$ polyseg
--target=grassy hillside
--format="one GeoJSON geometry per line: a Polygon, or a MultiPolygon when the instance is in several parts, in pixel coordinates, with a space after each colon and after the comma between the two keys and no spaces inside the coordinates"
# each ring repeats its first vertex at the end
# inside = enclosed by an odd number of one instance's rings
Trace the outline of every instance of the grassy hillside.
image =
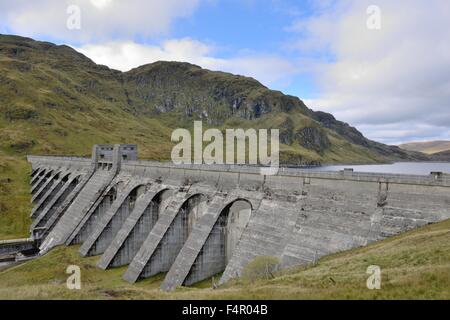
{"type": "Polygon", "coordinates": [[[281,162],[293,164],[346,163],[372,163],[403,159],[418,160],[427,158],[423,155],[403,151],[397,147],[388,146],[368,140],[353,127],[337,120],[330,114],[310,110],[299,98],[285,95],[280,92],[270,90],[253,79],[220,72],[213,72],[188,63],[160,62],[140,67],[125,73],[98,65],[72,48],[15,36],[0,35],[0,191],[0,239],[26,236],[29,221],[27,217],[30,211],[28,177],[30,169],[24,159],[27,154],[43,154],[88,156],[93,144],[112,143],[138,143],[140,159],[168,160],[172,146],[170,139],[173,129],[181,127],[191,128],[194,120],[203,120],[204,127],[231,128],[280,128],[281,142],[281,162]]]}
{"type": "Polygon", "coordinates": [[[31,222],[28,217],[31,211],[29,188],[29,179],[30,169],[28,163],[22,158],[0,155],[0,239],[25,238],[29,237],[29,226],[31,222]]]}
{"type": "Polygon", "coordinates": [[[422,152],[428,154],[432,154],[439,153],[445,151],[450,151],[450,141],[430,141],[426,142],[413,142],[400,145],[398,146],[404,150],[422,152]]]}
{"type": "Polygon", "coordinates": [[[361,248],[328,256],[320,260],[316,266],[294,270],[278,275],[273,280],[240,281],[227,284],[223,287],[215,290],[211,289],[211,281],[207,280],[192,288],[181,288],[172,293],[166,293],[158,290],[164,275],[157,276],[132,285],[120,279],[126,268],[121,268],[103,271],[96,268],[95,263],[99,257],[81,258],[78,253],[78,247],[61,247],[40,258],[12,268],[0,273],[0,299],[229,299],[450,299],[450,220],[429,226],[361,248]],[[73,291],[67,289],[65,284],[68,276],[64,273],[68,265],[77,265],[81,267],[82,289],[73,291]],[[379,265],[382,272],[381,290],[368,290],[366,286],[367,275],[366,270],[369,265],[379,265]]]}

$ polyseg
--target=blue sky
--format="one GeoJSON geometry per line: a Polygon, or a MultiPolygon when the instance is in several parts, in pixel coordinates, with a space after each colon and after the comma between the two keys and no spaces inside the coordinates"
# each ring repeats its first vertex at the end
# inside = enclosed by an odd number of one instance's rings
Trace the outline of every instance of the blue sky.
{"type": "MultiPolygon", "coordinates": [[[[192,37],[207,43],[211,43],[219,48],[217,56],[223,58],[229,58],[235,56],[237,52],[244,52],[264,54],[276,54],[292,60],[296,59],[296,53],[288,48],[292,33],[286,30],[296,19],[314,14],[308,1],[277,0],[279,1],[268,0],[250,1],[229,0],[224,2],[212,1],[199,7],[192,16],[180,20],[173,28],[172,35],[177,38],[192,37]]],[[[316,96],[317,89],[311,76],[307,74],[302,74],[281,85],[270,86],[273,88],[281,90],[286,93],[309,99],[316,96]]]]}
{"type": "Polygon", "coordinates": [[[62,0],[14,1],[0,0],[0,32],[21,35],[63,44],[68,44],[97,62],[125,71],[143,64],[161,60],[187,61],[212,70],[219,70],[254,77],[270,88],[301,97],[312,109],[332,112],[337,118],[355,126],[370,138],[391,144],[419,140],[450,139],[450,36],[450,3],[446,0],[399,0],[395,1],[383,0],[166,0],[62,0]],[[67,9],[74,5],[78,8],[80,27],[71,30],[67,26],[68,19],[74,18],[73,12],[67,9]],[[379,24],[379,28],[369,27],[374,21],[379,24]]]}
{"type": "MultiPolygon", "coordinates": [[[[215,2],[207,3],[199,8],[193,15],[184,19],[175,25],[173,33],[175,37],[195,37],[207,41],[211,41],[224,44],[230,50],[236,51],[245,48],[257,51],[281,51],[280,48],[288,39],[290,35],[284,31],[298,14],[295,10],[300,10],[299,4],[292,1],[282,1],[287,5],[292,5],[292,13],[280,7],[279,1],[264,0],[260,1],[248,1],[244,4],[238,5],[242,1],[234,0],[231,0],[219,3],[215,2]]],[[[306,3],[300,4],[302,9],[307,7],[306,3]]]]}
{"type": "MultiPolygon", "coordinates": [[[[294,36],[288,29],[298,19],[314,15],[309,1],[275,1],[271,0],[249,1],[229,0],[230,1],[208,3],[198,9],[194,15],[175,25],[174,32],[175,37],[193,37],[216,45],[221,49],[217,56],[224,58],[231,58],[238,52],[249,52],[279,55],[290,60],[298,60],[298,52],[289,47],[290,41],[294,36]]],[[[307,99],[317,98],[317,90],[312,75],[302,71],[301,76],[295,77],[283,84],[271,86],[272,88],[307,99]]]]}
{"type": "MultiPolygon", "coordinates": [[[[226,1],[210,1],[201,6],[190,16],[178,21],[171,32],[174,37],[178,38],[193,37],[206,43],[210,43],[218,48],[216,56],[222,58],[231,58],[238,53],[277,55],[292,61],[299,59],[299,52],[290,47],[292,42],[300,41],[298,33],[291,32],[289,29],[296,21],[314,16],[319,13],[315,10],[315,1],[274,0],[228,0],[226,1]]],[[[281,83],[268,83],[271,88],[306,99],[316,99],[319,95],[319,89],[315,84],[314,75],[307,70],[299,71],[297,75],[281,83]]],[[[326,52],[312,53],[303,51],[300,55],[310,57],[324,61],[329,61],[330,59],[326,52]]],[[[135,39],[139,42],[143,39],[135,39]]]]}

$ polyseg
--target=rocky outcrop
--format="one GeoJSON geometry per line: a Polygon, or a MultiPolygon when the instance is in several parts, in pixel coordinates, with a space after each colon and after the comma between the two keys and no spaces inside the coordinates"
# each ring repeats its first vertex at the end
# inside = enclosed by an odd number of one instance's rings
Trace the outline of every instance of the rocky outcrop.
{"type": "Polygon", "coordinates": [[[306,127],[297,131],[295,135],[296,139],[302,147],[309,149],[314,150],[320,153],[324,151],[330,147],[331,143],[328,137],[323,129],[319,129],[315,127],[306,127]]]}

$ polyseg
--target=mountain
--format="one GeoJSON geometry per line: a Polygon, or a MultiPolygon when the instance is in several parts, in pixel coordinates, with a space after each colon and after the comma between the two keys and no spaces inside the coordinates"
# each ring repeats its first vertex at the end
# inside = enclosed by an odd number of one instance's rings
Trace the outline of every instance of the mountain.
{"type": "Polygon", "coordinates": [[[399,147],[405,150],[412,151],[420,152],[428,154],[432,154],[444,151],[450,151],[450,141],[429,141],[427,142],[415,142],[407,143],[399,145],[399,147]]]}
{"type": "Polygon", "coordinates": [[[158,62],[140,67],[127,72],[122,72],[97,64],[68,46],[36,41],[18,36],[0,35],[0,191],[0,238],[27,234],[28,224],[29,200],[25,154],[58,154],[88,156],[94,143],[135,143],[139,145],[139,157],[145,159],[168,160],[173,145],[170,141],[172,130],[181,127],[192,128],[194,120],[203,120],[204,127],[231,128],[280,128],[281,162],[293,164],[348,163],[371,163],[401,160],[427,160],[428,156],[368,140],[358,130],[343,122],[337,120],[330,114],[311,110],[298,98],[270,90],[254,79],[222,72],[213,72],[188,63],[172,62],[158,62]]]}
{"type": "Polygon", "coordinates": [[[450,162],[450,150],[446,151],[444,151],[436,153],[434,153],[430,155],[431,160],[436,161],[450,162]]]}

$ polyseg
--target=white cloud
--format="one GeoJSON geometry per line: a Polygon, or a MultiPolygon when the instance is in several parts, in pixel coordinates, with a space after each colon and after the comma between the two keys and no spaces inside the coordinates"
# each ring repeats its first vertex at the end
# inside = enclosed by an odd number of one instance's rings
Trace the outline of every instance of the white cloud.
{"type": "Polygon", "coordinates": [[[97,63],[106,65],[112,68],[124,71],[146,64],[160,60],[167,61],[174,61],[189,62],[211,70],[219,70],[252,77],[271,87],[282,87],[288,83],[290,79],[298,70],[292,63],[279,57],[270,55],[259,55],[255,54],[237,55],[227,59],[215,57],[216,48],[212,45],[188,38],[166,40],[160,45],[146,45],[140,44],[130,41],[117,41],[98,44],[91,44],[82,46],[75,49],[87,56],[97,63]]]}
{"type": "Polygon", "coordinates": [[[316,66],[317,80],[323,94],[319,100],[309,101],[309,106],[331,112],[338,118],[355,125],[371,138],[387,142],[420,139],[450,139],[450,38],[447,33],[450,28],[450,5],[448,0],[400,0],[396,1],[380,0],[375,1],[382,11],[381,30],[369,30],[366,26],[367,15],[366,10],[374,1],[358,0],[344,0],[335,5],[330,5],[322,14],[303,21],[296,21],[288,30],[302,34],[302,39],[293,45],[302,55],[311,56],[311,52],[324,56],[324,52],[333,57],[328,61],[320,60],[316,66]]]}
{"type": "Polygon", "coordinates": [[[139,44],[131,41],[117,41],[98,44],[88,44],[75,49],[92,59],[95,63],[103,64],[115,69],[123,71],[127,71],[133,68],[160,60],[171,61],[189,61],[193,63],[198,63],[209,64],[212,58],[208,58],[208,54],[212,51],[211,47],[198,41],[187,38],[183,39],[165,41],[161,46],[155,46],[139,44]]]}
{"type": "Polygon", "coordinates": [[[67,41],[75,41],[79,43],[87,43],[91,41],[107,40],[125,38],[144,37],[157,35],[167,32],[170,28],[171,22],[176,18],[189,16],[197,6],[200,0],[115,0],[45,0],[35,1],[23,0],[7,1],[1,0],[0,5],[0,26],[18,34],[29,36],[46,36],[67,41]],[[81,30],[68,30],[67,21],[70,15],[66,11],[70,5],[78,5],[81,11],[81,30]]]}
{"type": "MultiPolygon", "coordinates": [[[[289,85],[292,77],[298,70],[292,63],[275,55],[239,51],[230,58],[219,58],[215,46],[189,38],[165,40],[156,45],[141,44],[148,41],[154,42],[161,38],[167,37],[172,21],[178,18],[190,16],[201,1],[214,1],[212,0],[67,0],[43,0],[39,1],[17,0],[9,2],[0,0],[0,28],[16,34],[38,38],[50,38],[66,43],[70,43],[79,51],[98,63],[124,71],[159,60],[172,61],[184,61],[196,64],[208,69],[225,71],[253,77],[260,81],[265,85],[281,89],[289,85]],[[71,30],[67,29],[67,19],[71,16],[67,12],[68,6],[79,6],[81,13],[81,30],[71,30]]],[[[256,5],[256,1],[251,0],[246,5],[256,5]]]]}

